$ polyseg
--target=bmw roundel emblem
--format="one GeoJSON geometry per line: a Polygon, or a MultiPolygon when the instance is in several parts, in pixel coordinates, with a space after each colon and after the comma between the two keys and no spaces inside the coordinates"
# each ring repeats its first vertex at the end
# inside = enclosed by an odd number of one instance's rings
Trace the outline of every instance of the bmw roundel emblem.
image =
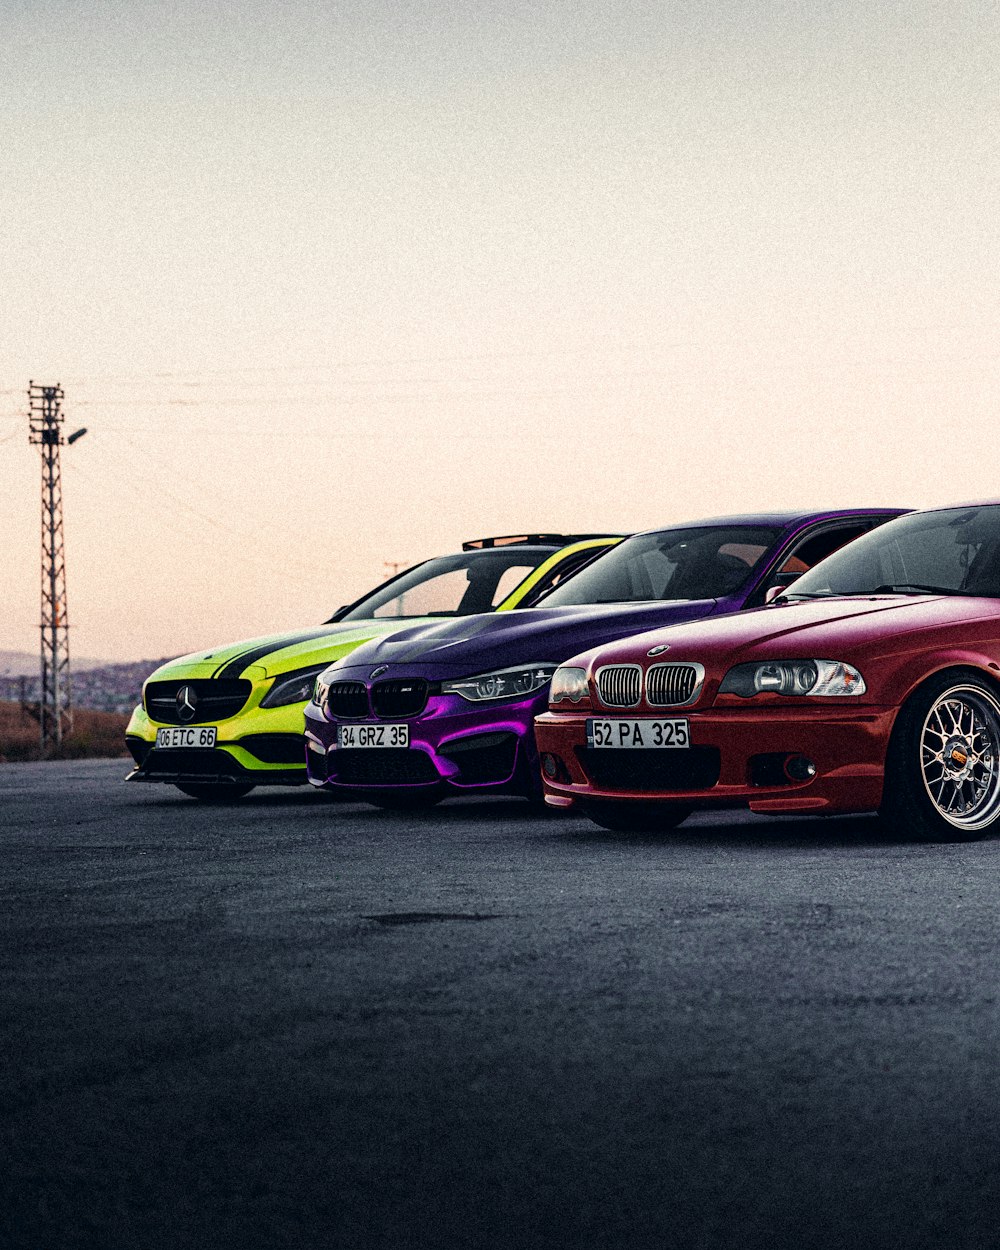
{"type": "Polygon", "coordinates": [[[650,649],[647,654],[650,658],[664,653],[670,649],[669,644],[660,644],[650,649]]]}
{"type": "Polygon", "coordinates": [[[388,671],[388,665],[381,665],[371,672],[369,680],[375,679],[388,671]]]}
{"type": "Polygon", "coordinates": [[[189,685],[183,685],[176,691],[175,700],[178,719],[183,722],[190,722],[195,715],[198,701],[198,697],[193,687],[189,685]]]}

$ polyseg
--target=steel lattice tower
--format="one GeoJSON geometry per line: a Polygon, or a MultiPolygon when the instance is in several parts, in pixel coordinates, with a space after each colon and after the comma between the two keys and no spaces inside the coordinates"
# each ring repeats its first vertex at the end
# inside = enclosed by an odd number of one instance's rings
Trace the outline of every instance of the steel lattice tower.
{"type": "Polygon", "coordinates": [[[72,703],[60,457],[60,448],[63,443],[61,402],[64,394],[61,386],[45,386],[31,382],[29,386],[29,404],[30,442],[40,448],[42,460],[42,482],[41,639],[41,682],[39,714],[42,753],[61,746],[64,735],[72,730],[72,703]]]}

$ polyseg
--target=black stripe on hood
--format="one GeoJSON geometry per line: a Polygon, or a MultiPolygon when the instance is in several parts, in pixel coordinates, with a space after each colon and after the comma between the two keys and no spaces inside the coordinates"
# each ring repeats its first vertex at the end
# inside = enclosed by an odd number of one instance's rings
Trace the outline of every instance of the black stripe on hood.
{"type": "Polygon", "coordinates": [[[213,673],[213,678],[222,679],[238,677],[244,669],[266,656],[298,644],[325,636],[336,632],[327,625],[322,628],[310,630],[284,636],[280,641],[272,640],[249,650],[228,661],[213,673]]]}

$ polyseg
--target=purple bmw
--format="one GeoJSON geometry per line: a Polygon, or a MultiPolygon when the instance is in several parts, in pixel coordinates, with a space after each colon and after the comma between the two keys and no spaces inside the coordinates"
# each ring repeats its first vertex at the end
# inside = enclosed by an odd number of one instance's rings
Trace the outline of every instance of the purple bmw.
{"type": "Polygon", "coordinates": [[[764,605],[771,589],[785,586],[827,554],[905,510],[872,509],[831,512],[763,514],[720,518],[632,536],[550,592],[537,607],[499,615],[482,615],[415,627],[362,646],[321,674],[306,713],[306,761],[311,784],[385,807],[426,807],[451,794],[511,793],[541,800],[541,782],[532,726],[534,716],[546,709],[549,680],[557,665],[585,649],[667,625],[764,605]]]}

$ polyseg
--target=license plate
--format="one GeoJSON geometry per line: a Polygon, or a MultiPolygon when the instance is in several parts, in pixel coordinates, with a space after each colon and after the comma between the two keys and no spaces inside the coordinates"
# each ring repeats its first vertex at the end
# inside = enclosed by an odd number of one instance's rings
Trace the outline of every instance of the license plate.
{"type": "Polygon", "coordinates": [[[157,730],[155,745],[158,749],[214,748],[216,744],[217,727],[189,727],[161,728],[157,730]]]}
{"type": "Polygon", "coordinates": [[[688,748],[690,744],[688,721],[684,719],[587,719],[587,745],[593,748],[644,749],[688,748]]]}
{"type": "Polygon", "coordinates": [[[337,742],[338,747],[367,749],[378,748],[407,748],[409,744],[409,724],[355,725],[338,725],[337,742]]]}

